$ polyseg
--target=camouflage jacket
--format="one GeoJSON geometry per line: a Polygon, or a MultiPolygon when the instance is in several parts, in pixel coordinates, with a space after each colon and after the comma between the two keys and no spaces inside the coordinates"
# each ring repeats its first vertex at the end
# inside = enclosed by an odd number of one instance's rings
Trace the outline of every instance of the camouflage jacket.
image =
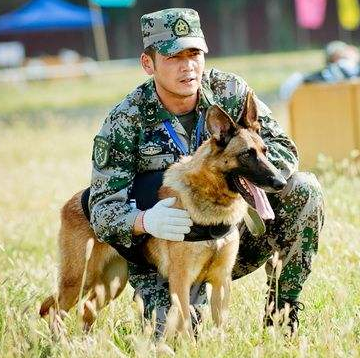
{"type": "MultiPolygon", "coordinates": [[[[94,141],[92,178],[89,204],[90,208],[91,224],[99,240],[111,243],[117,241],[129,248],[138,239],[132,235],[133,224],[139,211],[130,205],[128,198],[135,174],[153,170],[164,169],[179,159],[182,153],[164,126],[164,121],[169,120],[177,134],[179,138],[188,149],[190,154],[196,150],[196,135],[195,128],[190,138],[185,139],[187,134],[177,118],[163,107],[156,93],[153,78],[138,87],[111,111],[94,141]],[[190,139],[190,149],[187,143],[190,139]]],[[[247,92],[249,88],[245,81],[238,76],[213,69],[204,73],[196,109],[198,117],[203,116],[207,108],[213,104],[218,104],[236,121],[242,111],[247,92]]],[[[261,125],[261,135],[268,148],[268,156],[271,162],[282,172],[285,177],[289,177],[297,168],[298,164],[297,152],[294,144],[285,134],[279,125],[271,116],[270,109],[257,99],[258,114],[261,125]]],[[[209,135],[205,128],[202,134],[202,139],[206,139],[209,135]]]]}

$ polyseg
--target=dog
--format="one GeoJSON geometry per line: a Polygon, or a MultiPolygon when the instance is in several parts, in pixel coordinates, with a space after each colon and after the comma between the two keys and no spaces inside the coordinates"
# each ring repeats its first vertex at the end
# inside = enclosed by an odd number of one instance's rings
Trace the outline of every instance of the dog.
{"type": "MultiPolygon", "coordinates": [[[[179,162],[172,164],[165,172],[162,185],[159,191],[159,199],[177,197],[174,207],[186,209],[195,225],[207,228],[227,228],[225,234],[215,239],[209,236],[198,242],[176,242],[150,237],[142,247],[143,253],[149,263],[155,266],[160,274],[168,279],[172,304],[178,308],[179,313],[177,327],[178,332],[192,332],[189,296],[191,286],[195,283],[209,282],[212,286],[211,305],[212,318],[217,326],[222,325],[229,302],[231,274],[239,247],[239,233],[237,225],[242,222],[249,205],[261,211],[267,205],[262,205],[263,196],[260,190],[275,192],[281,190],[287,182],[276,168],[266,158],[266,147],[259,134],[260,129],[254,96],[249,93],[242,113],[237,124],[217,105],[210,106],[207,111],[205,121],[211,137],[202,144],[192,156],[182,157],[179,162]]],[[[99,310],[105,306],[122,292],[128,280],[127,261],[110,245],[98,241],[84,214],[81,203],[82,192],[78,192],[61,209],[61,225],[59,235],[60,260],[58,293],[47,298],[41,305],[40,316],[46,316],[52,307],[56,312],[67,311],[77,303],[81,292],[88,295],[82,311],[85,330],[90,329],[99,310]],[[95,239],[90,259],[85,261],[86,249],[89,238],[95,239]],[[85,265],[87,272],[82,291],[82,282],[85,265]]],[[[209,235],[211,230],[204,231],[209,235]]]]}

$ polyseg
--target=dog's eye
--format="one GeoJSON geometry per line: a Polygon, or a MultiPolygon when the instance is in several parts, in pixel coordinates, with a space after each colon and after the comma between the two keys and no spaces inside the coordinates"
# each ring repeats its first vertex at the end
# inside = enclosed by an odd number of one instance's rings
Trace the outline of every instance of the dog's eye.
{"type": "Polygon", "coordinates": [[[268,152],[268,149],[265,145],[262,149],[262,153],[266,156],[268,152]]]}
{"type": "Polygon", "coordinates": [[[241,153],[241,156],[245,158],[246,158],[256,155],[256,150],[253,148],[251,148],[241,153]]]}

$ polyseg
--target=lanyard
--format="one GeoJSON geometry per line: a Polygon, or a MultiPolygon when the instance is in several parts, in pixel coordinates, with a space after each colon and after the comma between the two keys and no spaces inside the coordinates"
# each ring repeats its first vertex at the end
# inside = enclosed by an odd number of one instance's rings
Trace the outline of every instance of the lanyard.
{"type": "MultiPolygon", "coordinates": [[[[173,127],[171,123],[167,118],[164,122],[165,127],[167,130],[171,138],[172,138],[176,145],[183,155],[189,155],[189,150],[187,150],[184,144],[180,139],[173,127]]],[[[204,127],[204,122],[203,115],[201,114],[198,120],[198,122],[196,128],[196,149],[200,146],[201,142],[201,135],[203,131],[204,127]]]]}
{"type": "Polygon", "coordinates": [[[202,112],[201,112],[196,128],[196,150],[201,144],[202,140],[201,136],[204,131],[204,117],[202,112]]]}

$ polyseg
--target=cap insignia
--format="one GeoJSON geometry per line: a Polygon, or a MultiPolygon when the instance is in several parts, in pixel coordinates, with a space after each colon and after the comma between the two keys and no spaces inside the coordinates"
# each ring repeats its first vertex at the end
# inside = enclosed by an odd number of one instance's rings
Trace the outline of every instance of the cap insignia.
{"type": "Polygon", "coordinates": [[[173,29],[173,31],[175,35],[180,37],[183,36],[187,36],[190,32],[190,27],[188,23],[183,19],[182,18],[178,18],[174,24],[173,29]]]}

